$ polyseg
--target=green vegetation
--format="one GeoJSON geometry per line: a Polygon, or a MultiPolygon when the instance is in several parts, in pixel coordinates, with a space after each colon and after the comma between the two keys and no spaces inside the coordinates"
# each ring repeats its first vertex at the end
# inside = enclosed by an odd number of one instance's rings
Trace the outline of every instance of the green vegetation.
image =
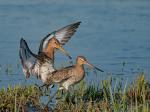
{"type": "Polygon", "coordinates": [[[71,95],[69,93],[63,98],[59,101],[57,103],[54,110],[57,111],[67,111],[71,110],[73,112],[80,112],[84,111],[93,112],[113,112],[111,111],[118,112],[150,112],[150,84],[145,80],[144,75],[145,74],[140,74],[136,81],[134,81],[132,85],[128,86],[127,87],[127,82],[123,85],[125,86],[120,86],[118,83],[118,86],[114,88],[111,86],[112,80],[105,80],[101,82],[101,86],[102,85],[99,89],[97,86],[91,85],[87,87],[83,83],[85,82],[80,83],[75,92],[71,95]]]}
{"type": "Polygon", "coordinates": [[[20,86],[15,86],[14,88],[10,87],[6,89],[2,88],[0,91],[0,110],[16,111],[17,112],[21,111],[26,111],[26,107],[30,105],[30,106],[36,108],[37,111],[47,112],[49,108],[51,111],[60,112],[69,112],[67,111],[76,112],[128,112],[150,112],[150,84],[145,78],[143,73],[138,76],[136,80],[130,84],[129,84],[126,80],[124,84],[120,84],[123,82],[114,82],[111,78],[107,80],[104,80],[98,84],[101,86],[91,85],[87,86],[87,85],[84,80],[79,84],[70,92],[59,92],[56,96],[56,100],[55,105],[54,105],[50,107],[50,105],[47,106],[40,103],[40,97],[44,96],[45,94],[45,97],[47,93],[44,94],[38,89],[34,86],[28,86],[24,87],[20,86]],[[112,83],[114,83],[114,86],[112,86],[112,83]]]}
{"type": "Polygon", "coordinates": [[[12,111],[17,112],[21,111],[22,112],[26,112],[26,107],[30,104],[31,104],[37,107],[38,109],[40,106],[40,100],[39,102],[40,94],[41,94],[40,91],[33,86],[24,87],[22,86],[15,86],[14,88],[10,86],[7,89],[3,88],[0,90],[0,111],[4,111],[4,112],[8,111],[8,112],[12,111]]]}

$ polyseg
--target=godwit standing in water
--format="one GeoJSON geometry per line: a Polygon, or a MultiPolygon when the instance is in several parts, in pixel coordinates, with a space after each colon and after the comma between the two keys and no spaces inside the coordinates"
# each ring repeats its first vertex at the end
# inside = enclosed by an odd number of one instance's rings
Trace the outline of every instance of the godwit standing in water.
{"type": "Polygon", "coordinates": [[[104,71],[100,69],[91,64],[87,61],[85,57],[81,56],[78,56],[76,60],[76,64],[72,66],[67,67],[63,69],[54,71],[54,73],[53,71],[51,76],[49,76],[49,77],[46,84],[50,85],[54,83],[57,83],[59,86],[59,90],[60,90],[64,89],[68,91],[69,87],[74,85],[78,83],[84,78],[85,74],[84,66],[83,65],[85,64],[102,72],[104,71]]]}
{"type": "Polygon", "coordinates": [[[41,41],[41,43],[39,49],[38,55],[32,53],[27,44],[25,40],[23,39],[21,39],[20,44],[20,50],[19,52],[22,65],[23,69],[23,72],[28,79],[31,74],[35,75],[42,80],[43,83],[45,83],[47,79],[48,75],[52,74],[50,73],[54,71],[55,71],[54,66],[54,54],[56,49],[59,49],[66,55],[70,58],[72,57],[62,48],[62,45],[66,45],[65,44],[71,37],[76,31],[76,30],[80,24],[80,22],[76,22],[78,23],[71,24],[58,30],[53,32],[49,34],[44,38],[41,41]]]}

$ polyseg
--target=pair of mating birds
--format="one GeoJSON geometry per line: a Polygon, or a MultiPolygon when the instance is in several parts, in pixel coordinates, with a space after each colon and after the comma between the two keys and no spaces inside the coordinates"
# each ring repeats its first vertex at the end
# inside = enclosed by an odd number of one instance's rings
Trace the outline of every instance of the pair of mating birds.
{"type": "Polygon", "coordinates": [[[54,56],[56,49],[58,49],[71,59],[71,56],[63,49],[62,45],[65,45],[74,34],[79,26],[81,22],[77,22],[66,26],[60,29],[49,34],[44,38],[41,41],[38,54],[34,54],[29,48],[26,42],[23,38],[20,41],[20,49],[19,53],[23,70],[24,74],[25,74],[26,78],[29,78],[31,74],[37,76],[47,87],[53,84],[53,83],[57,83],[59,86],[59,90],[66,89],[64,90],[68,90],[70,86],[74,86],[73,85],[78,83],[79,82],[84,78],[85,74],[84,67],[83,65],[85,64],[102,72],[104,71],[100,69],[91,64],[87,61],[85,57],[81,56],[78,56],[76,60],[76,64],[59,70],[56,70],[54,67],[54,56]]]}

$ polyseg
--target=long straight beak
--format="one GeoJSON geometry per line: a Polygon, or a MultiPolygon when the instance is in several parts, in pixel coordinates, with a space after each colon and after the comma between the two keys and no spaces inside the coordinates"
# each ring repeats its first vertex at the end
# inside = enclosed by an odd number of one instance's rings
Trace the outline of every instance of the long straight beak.
{"type": "Polygon", "coordinates": [[[72,58],[64,49],[60,44],[58,47],[58,48],[63,54],[69,57],[69,59],[73,59],[72,58]]]}
{"type": "Polygon", "coordinates": [[[97,67],[93,65],[86,61],[86,64],[92,68],[93,68],[101,72],[105,72],[104,71],[97,67]]]}

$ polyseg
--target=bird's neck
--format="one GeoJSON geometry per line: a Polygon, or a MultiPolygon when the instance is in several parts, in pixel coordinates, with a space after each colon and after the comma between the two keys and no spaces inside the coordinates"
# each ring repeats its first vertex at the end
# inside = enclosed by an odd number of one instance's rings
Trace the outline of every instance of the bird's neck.
{"type": "Polygon", "coordinates": [[[54,56],[55,50],[52,46],[48,46],[46,53],[47,56],[53,61],[54,61],[54,56]]]}
{"type": "Polygon", "coordinates": [[[79,74],[84,74],[84,66],[80,64],[76,64],[76,66],[75,66],[77,70],[78,72],[79,70],[79,74]]]}

